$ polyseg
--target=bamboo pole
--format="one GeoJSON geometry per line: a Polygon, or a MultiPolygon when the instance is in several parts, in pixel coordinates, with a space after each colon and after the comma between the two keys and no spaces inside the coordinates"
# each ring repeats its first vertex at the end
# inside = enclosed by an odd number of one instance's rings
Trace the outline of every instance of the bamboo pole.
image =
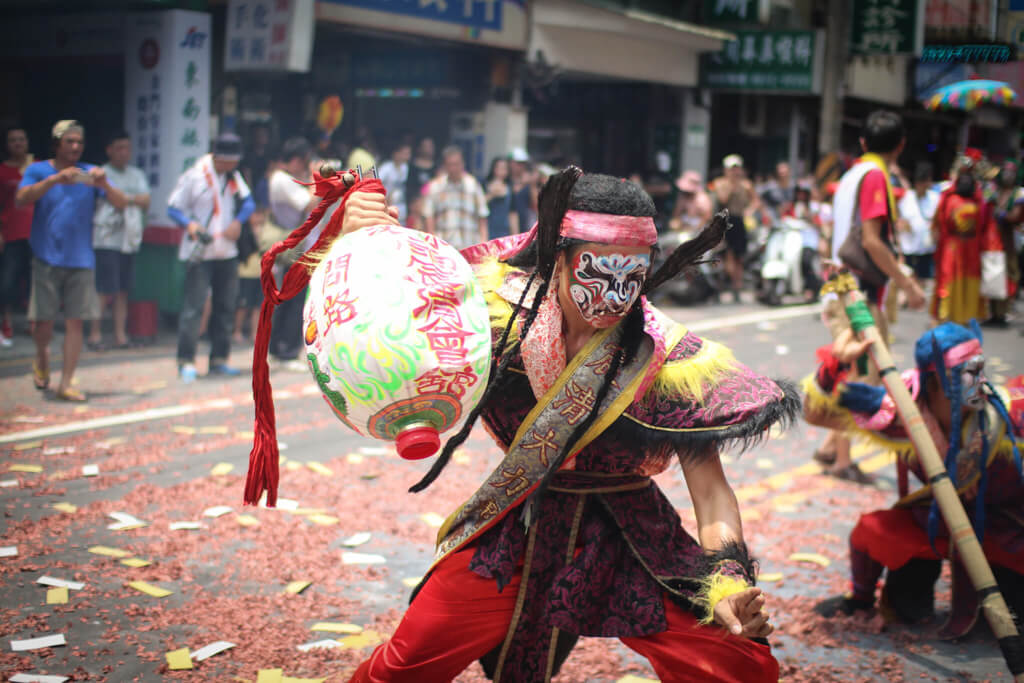
{"type": "MultiPolygon", "coordinates": [[[[1024,644],[1011,615],[953,484],[916,405],[894,364],[886,342],[882,340],[875,325],[870,324],[855,332],[861,340],[872,340],[868,353],[896,407],[899,416],[908,432],[956,549],[962,559],[972,584],[976,590],[984,615],[997,639],[1009,669],[1017,683],[1024,683],[1024,644]]],[[[844,272],[835,277],[824,288],[838,294],[847,314],[850,306],[865,301],[853,276],[844,272]]]]}

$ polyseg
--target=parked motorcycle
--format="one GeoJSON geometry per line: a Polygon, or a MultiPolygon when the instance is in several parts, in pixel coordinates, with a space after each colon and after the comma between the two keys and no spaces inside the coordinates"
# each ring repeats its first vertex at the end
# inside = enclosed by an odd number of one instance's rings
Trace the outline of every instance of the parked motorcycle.
{"type": "Polygon", "coordinates": [[[812,225],[803,219],[788,216],[779,219],[769,232],[764,247],[760,270],[760,285],[757,291],[758,300],[769,305],[780,305],[786,295],[793,294],[803,295],[804,281],[801,263],[805,231],[814,229],[812,225]]]}
{"type": "MultiPolygon", "coordinates": [[[[716,250],[705,255],[704,260],[693,268],[687,269],[677,277],[661,286],[658,291],[669,298],[675,305],[688,306],[704,303],[717,298],[720,292],[728,289],[728,279],[721,262],[721,254],[716,250]]],[[[696,236],[696,231],[666,231],[658,236],[659,251],[652,269],[656,270],[677,247],[696,236]]]]}

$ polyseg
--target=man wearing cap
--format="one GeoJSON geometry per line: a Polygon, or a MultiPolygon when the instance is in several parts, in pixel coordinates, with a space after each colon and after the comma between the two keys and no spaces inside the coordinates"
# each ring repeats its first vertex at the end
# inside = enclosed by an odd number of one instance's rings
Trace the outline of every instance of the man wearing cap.
{"type": "Polygon", "coordinates": [[[238,292],[238,241],[242,223],[248,219],[255,207],[248,187],[237,169],[243,145],[237,135],[225,132],[214,141],[212,153],[205,155],[181,175],[168,200],[168,215],[187,231],[179,250],[179,259],[188,263],[179,329],[177,356],[180,379],[186,383],[193,381],[197,373],[194,361],[203,307],[209,290],[212,304],[209,325],[211,344],[209,371],[210,375],[233,376],[240,372],[227,364],[234,313],[238,292]]]}
{"type": "Polygon", "coordinates": [[[743,283],[743,260],[747,247],[747,234],[745,224],[745,219],[752,216],[760,207],[760,201],[751,182],[746,175],[743,158],[737,154],[730,154],[723,159],[724,174],[713,182],[712,186],[717,204],[721,208],[728,209],[730,228],[726,233],[725,267],[731,279],[735,301],[739,301],[739,293],[743,283]]]}
{"type": "Polygon", "coordinates": [[[35,386],[42,391],[50,385],[48,348],[53,332],[53,321],[63,307],[65,318],[62,377],[54,396],[60,400],[83,402],[86,396],[71,385],[83,343],[83,319],[93,319],[98,311],[94,280],[95,259],[92,245],[93,217],[97,198],[104,197],[116,208],[123,209],[128,201],[125,194],[109,184],[104,169],[80,162],[84,146],[84,128],[75,120],[61,120],[52,129],[53,158],[32,164],[26,168],[15,199],[17,206],[34,205],[30,244],[34,253],[28,318],[34,322],[33,336],[36,344],[36,357],[33,368],[35,386]]]}

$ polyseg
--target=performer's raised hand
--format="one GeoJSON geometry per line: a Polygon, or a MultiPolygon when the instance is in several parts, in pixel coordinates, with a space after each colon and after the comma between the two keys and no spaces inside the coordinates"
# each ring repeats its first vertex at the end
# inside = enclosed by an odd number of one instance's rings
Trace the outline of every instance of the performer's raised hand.
{"type": "Polygon", "coordinates": [[[752,587],[743,591],[728,596],[720,600],[714,607],[714,619],[716,623],[726,628],[734,635],[741,635],[748,638],[765,638],[775,629],[768,622],[768,614],[764,611],[765,597],[760,588],[752,587]]]}
{"type": "Polygon", "coordinates": [[[342,224],[342,234],[347,234],[363,228],[378,225],[399,225],[398,218],[398,208],[387,204],[385,195],[374,192],[356,192],[347,197],[345,208],[345,212],[342,224]]]}

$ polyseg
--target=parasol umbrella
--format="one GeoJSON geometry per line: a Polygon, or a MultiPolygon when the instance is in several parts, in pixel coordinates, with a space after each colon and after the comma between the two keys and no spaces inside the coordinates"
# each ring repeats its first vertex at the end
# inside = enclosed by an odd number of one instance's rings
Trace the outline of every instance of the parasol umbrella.
{"type": "MultiPolygon", "coordinates": [[[[924,101],[925,108],[934,111],[945,110],[943,111],[957,110],[969,112],[983,104],[990,104],[1008,106],[1017,98],[1017,94],[1007,83],[1000,81],[977,79],[969,79],[947,85],[938,89],[924,101]]],[[[965,119],[961,131],[961,143],[966,146],[968,137],[969,121],[965,119]]]]}
{"type": "Polygon", "coordinates": [[[955,110],[970,111],[982,104],[1009,105],[1016,99],[1017,95],[1011,87],[1005,82],[989,80],[965,80],[941,87],[925,100],[924,104],[926,108],[933,111],[942,110],[955,110]]]}

